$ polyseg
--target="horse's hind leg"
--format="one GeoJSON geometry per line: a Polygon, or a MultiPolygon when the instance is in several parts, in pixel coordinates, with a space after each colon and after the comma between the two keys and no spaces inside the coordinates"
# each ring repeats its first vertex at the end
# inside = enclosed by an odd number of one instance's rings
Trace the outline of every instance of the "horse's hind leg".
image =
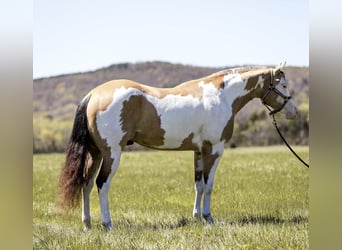
{"type": "Polygon", "coordinates": [[[121,151],[114,151],[110,152],[108,151],[103,154],[103,162],[98,176],[96,180],[96,184],[97,184],[100,202],[101,213],[102,221],[102,225],[108,230],[112,230],[112,224],[110,215],[108,197],[108,193],[112,178],[115,174],[119,165],[121,155],[121,151]]]}
{"type": "Polygon", "coordinates": [[[82,190],[82,221],[85,227],[85,231],[91,228],[90,204],[90,194],[92,189],[94,185],[94,180],[100,164],[102,159],[102,157],[99,151],[91,151],[91,152],[88,156],[88,161],[87,166],[85,170],[85,174],[86,182],[82,190]]]}

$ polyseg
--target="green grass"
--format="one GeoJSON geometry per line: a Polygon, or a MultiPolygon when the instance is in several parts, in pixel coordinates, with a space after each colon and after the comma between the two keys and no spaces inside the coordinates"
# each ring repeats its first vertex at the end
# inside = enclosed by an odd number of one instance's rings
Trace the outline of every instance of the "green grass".
{"type": "MultiPolygon", "coordinates": [[[[93,226],[92,231],[84,232],[81,220],[81,207],[70,213],[62,212],[56,204],[57,198],[57,181],[64,158],[64,154],[34,155],[33,161],[33,245],[34,249],[308,249],[308,203],[308,170],[284,147],[268,147],[264,148],[252,148],[226,149],[216,173],[211,210],[216,223],[212,226],[192,219],[192,210],[194,198],[193,152],[168,152],[156,151],[123,153],[119,169],[112,182],[109,198],[114,231],[106,232],[102,230],[98,198],[96,188],[94,188],[91,197],[91,210],[93,226]]],[[[296,147],[297,152],[308,161],[308,147],[296,147]]]]}

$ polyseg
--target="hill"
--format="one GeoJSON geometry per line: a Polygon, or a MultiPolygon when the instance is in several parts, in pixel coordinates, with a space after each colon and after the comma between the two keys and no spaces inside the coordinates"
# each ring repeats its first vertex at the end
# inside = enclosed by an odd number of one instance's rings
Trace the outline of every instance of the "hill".
{"type": "MultiPolygon", "coordinates": [[[[93,88],[109,80],[125,78],[149,85],[159,87],[172,87],[186,81],[202,77],[229,67],[216,68],[210,67],[202,67],[154,61],[155,62],[131,63],[125,63],[112,65],[108,67],[99,69],[95,71],[63,75],[46,78],[34,79],[33,84],[33,121],[34,129],[33,133],[34,139],[34,152],[40,152],[63,151],[71,130],[74,113],[77,105],[87,92],[93,88]]],[[[245,106],[238,115],[234,135],[230,144],[231,146],[262,145],[277,144],[281,142],[274,133],[263,107],[257,99],[245,106]]],[[[293,96],[296,101],[301,111],[301,116],[295,121],[287,122],[282,122],[281,125],[286,131],[286,135],[291,138],[289,141],[295,144],[308,144],[308,109],[309,75],[308,68],[304,67],[287,67],[285,71],[290,90],[295,94],[293,96]]]]}

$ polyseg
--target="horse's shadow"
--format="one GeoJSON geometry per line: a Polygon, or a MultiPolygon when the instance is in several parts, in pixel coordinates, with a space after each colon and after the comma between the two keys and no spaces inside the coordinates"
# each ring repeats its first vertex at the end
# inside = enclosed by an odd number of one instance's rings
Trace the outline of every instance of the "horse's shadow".
{"type": "Polygon", "coordinates": [[[294,224],[298,224],[308,222],[308,218],[303,216],[298,215],[288,219],[284,219],[271,215],[246,215],[240,218],[239,218],[235,221],[230,222],[230,224],[239,224],[243,225],[252,224],[263,224],[261,225],[269,224],[273,224],[275,225],[287,223],[294,224]]]}
{"type": "MultiPolygon", "coordinates": [[[[138,222],[134,220],[126,218],[118,219],[114,224],[126,227],[133,227],[140,230],[147,229],[156,230],[171,229],[175,229],[182,228],[188,226],[205,226],[210,224],[206,223],[204,219],[200,220],[195,219],[191,217],[183,217],[183,216],[174,221],[170,221],[144,222],[138,222]]],[[[259,224],[264,225],[295,224],[308,223],[308,218],[300,215],[287,219],[280,218],[276,216],[270,215],[245,215],[241,217],[231,220],[217,220],[212,226],[225,226],[240,225],[242,226],[259,224]]]]}
{"type": "Polygon", "coordinates": [[[147,228],[152,230],[171,229],[175,229],[184,227],[188,225],[196,222],[195,220],[191,218],[187,218],[182,216],[183,217],[181,217],[174,221],[169,221],[163,222],[165,221],[151,222],[138,222],[127,218],[119,220],[118,224],[123,225],[125,225],[129,227],[134,227],[138,229],[145,229],[147,228]]]}

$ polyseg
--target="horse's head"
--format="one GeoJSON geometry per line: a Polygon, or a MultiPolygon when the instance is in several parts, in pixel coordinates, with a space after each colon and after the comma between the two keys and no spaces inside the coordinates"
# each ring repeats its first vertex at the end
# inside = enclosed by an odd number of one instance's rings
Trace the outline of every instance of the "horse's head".
{"type": "Polygon", "coordinates": [[[270,114],[274,114],[279,112],[284,113],[287,119],[292,119],[296,118],[297,114],[297,109],[295,103],[291,97],[290,93],[288,89],[287,83],[284,72],[282,70],[285,64],[281,64],[281,65],[275,68],[270,70],[270,74],[267,83],[265,87],[265,91],[261,99],[266,106],[271,111],[270,114]],[[273,108],[272,111],[269,107],[273,108]]]}

